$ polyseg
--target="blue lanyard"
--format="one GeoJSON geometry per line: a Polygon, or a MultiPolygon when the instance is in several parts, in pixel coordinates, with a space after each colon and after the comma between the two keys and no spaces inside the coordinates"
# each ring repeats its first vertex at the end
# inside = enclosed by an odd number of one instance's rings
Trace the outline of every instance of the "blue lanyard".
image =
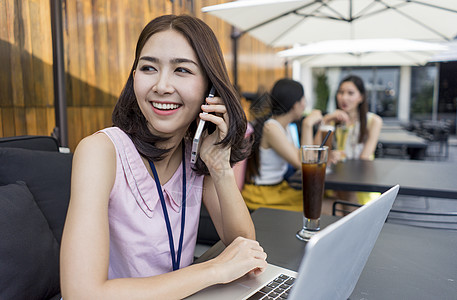
{"type": "Polygon", "coordinates": [[[169,218],[162,189],[156,169],[153,162],[149,161],[150,166],[153,173],[159,195],[164,216],[168,235],[169,239],[169,245],[171,254],[173,271],[178,270],[180,265],[181,256],[183,241],[185,220],[186,202],[186,174],[185,157],[185,153],[184,140],[182,143],[182,173],[183,177],[182,184],[182,198],[181,207],[182,211],[181,218],[181,231],[179,241],[178,252],[176,257],[175,253],[173,235],[169,218]]]}

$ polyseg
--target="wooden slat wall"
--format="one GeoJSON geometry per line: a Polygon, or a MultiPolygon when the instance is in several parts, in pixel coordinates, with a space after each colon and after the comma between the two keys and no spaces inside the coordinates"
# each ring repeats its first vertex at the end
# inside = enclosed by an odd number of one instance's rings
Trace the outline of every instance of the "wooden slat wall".
{"type": "Polygon", "coordinates": [[[0,4],[0,136],[12,136],[30,134],[49,135],[55,126],[53,102],[52,52],[50,24],[50,12],[49,1],[26,1],[2,0],[0,4]]]}
{"type": "MultiPolygon", "coordinates": [[[[176,0],[172,2],[168,0],[63,0],[63,16],[69,146],[72,152],[82,138],[100,129],[111,125],[111,112],[127,78],[134,56],[136,40],[144,25],[156,16],[172,13],[177,14],[185,13],[194,15],[204,20],[215,32],[221,44],[229,72],[232,73],[232,46],[230,37],[231,26],[215,17],[200,12],[201,7],[226,2],[214,0],[176,0]]],[[[55,125],[52,60],[52,45],[49,0],[1,0],[0,8],[0,137],[23,135],[50,135],[55,125]]],[[[286,74],[281,60],[273,55],[279,49],[273,49],[246,35],[240,39],[238,82],[242,91],[256,91],[259,85],[270,88],[274,81],[286,74]]]]}

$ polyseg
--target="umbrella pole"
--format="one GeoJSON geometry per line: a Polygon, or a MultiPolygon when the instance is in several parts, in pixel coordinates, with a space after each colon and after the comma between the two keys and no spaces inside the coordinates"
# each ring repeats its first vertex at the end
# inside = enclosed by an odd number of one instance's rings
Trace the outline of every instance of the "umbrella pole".
{"type": "Polygon", "coordinates": [[[436,74],[434,84],[433,98],[432,115],[432,119],[433,121],[437,121],[438,110],[439,92],[440,69],[440,67],[439,63],[435,63],[436,69],[436,74]]]}
{"type": "Polygon", "coordinates": [[[238,82],[238,56],[239,40],[240,38],[243,34],[243,32],[239,31],[236,27],[232,26],[231,38],[232,40],[232,47],[233,59],[232,63],[233,75],[233,84],[237,91],[239,91],[238,82]]]}
{"type": "Polygon", "coordinates": [[[53,66],[54,88],[54,102],[56,126],[54,129],[53,134],[58,140],[61,147],[68,147],[67,118],[67,107],[65,85],[64,51],[63,48],[62,17],[62,4],[60,0],[50,0],[51,14],[52,45],[53,51],[53,66]]]}

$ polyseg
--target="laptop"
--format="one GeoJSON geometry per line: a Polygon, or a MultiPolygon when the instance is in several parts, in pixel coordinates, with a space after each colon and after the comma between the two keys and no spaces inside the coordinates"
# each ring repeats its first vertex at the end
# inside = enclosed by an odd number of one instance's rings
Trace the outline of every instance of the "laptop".
{"type": "Polygon", "coordinates": [[[331,224],[313,236],[307,244],[298,272],[270,264],[262,274],[256,277],[245,276],[228,284],[215,285],[202,290],[186,299],[210,299],[224,300],[241,299],[276,299],[266,295],[270,293],[282,300],[286,297],[291,300],[306,299],[348,299],[353,291],[383,226],[399,190],[400,186],[396,185],[375,199],[348,215],[331,224]]]}

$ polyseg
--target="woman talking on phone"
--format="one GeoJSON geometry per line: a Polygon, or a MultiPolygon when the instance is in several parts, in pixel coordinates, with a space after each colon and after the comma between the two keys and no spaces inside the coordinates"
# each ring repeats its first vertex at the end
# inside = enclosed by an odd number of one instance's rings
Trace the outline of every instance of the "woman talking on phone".
{"type": "Polygon", "coordinates": [[[246,118],[227,74],[219,44],[211,29],[202,21],[194,17],[166,15],[156,18],[146,25],[139,37],[133,65],[128,80],[113,111],[113,127],[104,129],[82,140],[75,151],[72,170],[71,197],[61,247],[61,286],[64,299],[181,299],[213,284],[230,282],[248,273],[259,274],[266,266],[266,255],[255,239],[254,227],[248,211],[237,187],[231,166],[245,157],[248,151],[244,135],[246,128],[246,118]],[[205,205],[226,248],[218,257],[203,263],[191,265],[195,247],[201,202],[205,205]],[[190,163],[192,142],[200,118],[213,130],[204,131],[201,140],[200,153],[194,166],[190,163]],[[206,98],[212,85],[215,89],[216,96],[206,98]]]}

